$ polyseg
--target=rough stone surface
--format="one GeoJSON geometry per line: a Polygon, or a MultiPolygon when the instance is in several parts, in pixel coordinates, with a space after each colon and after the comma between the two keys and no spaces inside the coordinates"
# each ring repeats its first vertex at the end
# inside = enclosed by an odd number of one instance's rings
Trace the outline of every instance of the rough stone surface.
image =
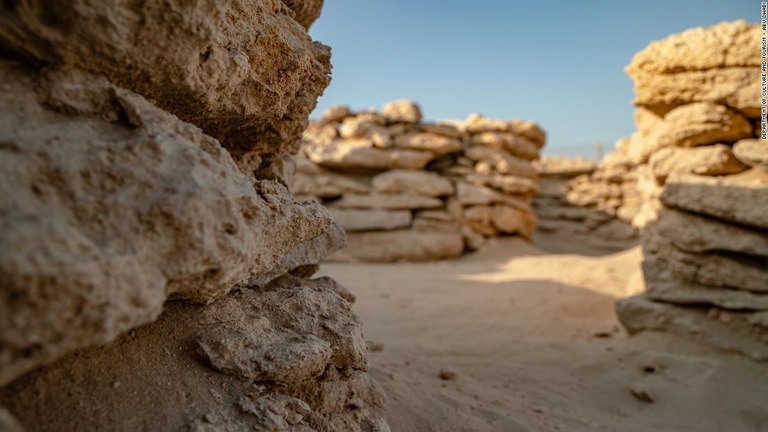
{"type": "Polygon", "coordinates": [[[70,66],[104,76],[113,83],[144,96],[161,108],[201,128],[206,134],[218,139],[238,159],[248,153],[282,153],[292,148],[306,125],[317,98],[330,82],[330,49],[312,41],[303,27],[292,18],[298,10],[312,10],[318,6],[318,1],[291,1],[293,12],[280,0],[253,2],[238,0],[170,3],[154,8],[152,4],[114,3],[94,0],[80,0],[76,7],[35,0],[26,0],[19,2],[3,3],[0,19],[0,45],[6,50],[45,64],[70,66]]]}
{"type": "Polygon", "coordinates": [[[29,374],[0,390],[0,399],[28,430],[105,430],[126,431],[146,429],[144,413],[152,413],[157,422],[151,428],[159,430],[268,430],[389,431],[381,416],[385,396],[366,374],[367,365],[361,321],[351,312],[351,305],[330,288],[327,279],[311,280],[285,276],[266,286],[243,287],[207,307],[180,303],[170,303],[158,321],[135,330],[106,346],[89,348],[29,374]],[[170,390],[184,396],[184,403],[168,396],[170,390]],[[41,393],[38,386],[48,390],[41,393]],[[57,410],[45,409],[55,405],[57,410]]]}
{"type": "Polygon", "coordinates": [[[463,238],[460,232],[437,232],[402,230],[397,231],[352,233],[348,233],[348,247],[338,252],[331,257],[331,261],[355,261],[378,262],[414,261],[427,261],[444,259],[459,256],[463,252],[464,246],[463,238]]]}
{"type": "Polygon", "coordinates": [[[320,16],[323,4],[323,0],[282,0],[285,5],[293,12],[293,18],[302,25],[305,29],[309,29],[312,24],[320,16]]]}
{"type": "Polygon", "coordinates": [[[422,195],[406,194],[378,194],[364,195],[348,194],[338,200],[333,202],[333,207],[340,208],[377,209],[420,209],[439,208],[443,206],[443,202],[439,199],[422,195]]]}
{"type": "Polygon", "coordinates": [[[504,205],[496,205],[492,207],[491,218],[494,226],[502,232],[509,233],[518,233],[525,238],[531,240],[535,231],[537,221],[535,215],[532,213],[504,205]]]}
{"type": "Polygon", "coordinates": [[[693,102],[706,101],[724,104],[737,109],[750,116],[759,116],[759,65],[759,58],[754,53],[760,51],[759,26],[742,21],[720,23],[712,27],[691,29],[652,43],[642,51],[635,55],[626,70],[635,83],[636,105],[646,107],[662,115],[674,107],[693,102]]]}
{"type": "Polygon", "coordinates": [[[655,148],[672,147],[693,147],[724,142],[729,143],[752,137],[752,127],[749,121],[742,115],[724,106],[706,102],[697,102],[677,107],[666,114],[660,132],[656,138],[657,142],[655,148]]]}
{"type": "Polygon", "coordinates": [[[750,229],[709,218],[671,209],[663,209],[660,213],[657,221],[648,227],[683,250],[696,253],[724,251],[768,257],[768,236],[765,231],[750,229]]]}
{"type": "Polygon", "coordinates": [[[383,170],[396,168],[403,169],[423,169],[434,157],[433,153],[405,149],[387,150],[375,148],[372,141],[365,139],[360,139],[355,141],[344,141],[338,140],[329,144],[315,143],[308,143],[303,147],[307,157],[313,162],[323,166],[339,169],[366,169],[383,170]]]}
{"type": "Polygon", "coordinates": [[[421,121],[422,115],[419,105],[409,100],[398,100],[385,104],[382,110],[382,114],[389,122],[419,123],[421,121]]]}
{"type": "Polygon", "coordinates": [[[720,178],[713,178],[691,175],[684,176],[668,181],[661,198],[662,202],[672,208],[708,215],[720,219],[763,229],[768,228],[768,214],[765,210],[768,206],[768,172],[758,169],[753,169],[742,174],[720,178]]]}
{"type": "Polygon", "coordinates": [[[711,176],[733,174],[745,171],[749,168],[738,160],[733,154],[730,147],[722,144],[693,148],[663,148],[653,154],[649,162],[650,167],[656,179],[662,184],[670,174],[688,173],[711,176]]]}
{"type": "Polygon", "coordinates": [[[334,220],[342,226],[347,231],[360,231],[389,230],[407,228],[411,225],[412,215],[410,211],[406,210],[387,210],[365,209],[349,209],[331,208],[330,210],[334,220]]]}
{"type": "Polygon", "coordinates": [[[768,292],[768,274],[765,270],[768,266],[768,257],[762,257],[722,252],[694,253],[685,251],[663,237],[651,227],[647,227],[643,236],[643,249],[655,273],[669,273],[680,279],[708,286],[765,293],[768,292]]]}
{"type": "Polygon", "coordinates": [[[646,331],[672,332],[716,347],[724,351],[745,355],[757,361],[768,361],[768,331],[751,323],[750,319],[756,313],[742,312],[724,311],[714,308],[704,311],[698,308],[687,308],[650,300],[644,296],[637,296],[619,300],[615,306],[620,321],[630,334],[646,331]],[[728,319],[717,319],[718,316],[728,317],[728,319]]]}
{"type": "Polygon", "coordinates": [[[435,197],[452,195],[455,189],[449,180],[434,173],[427,172],[400,170],[391,170],[377,175],[372,178],[372,184],[374,188],[380,192],[387,193],[412,193],[435,197]]]}
{"type": "Polygon", "coordinates": [[[194,127],[158,109],[139,96],[94,77],[71,74],[69,82],[58,76],[54,84],[32,80],[33,72],[3,62],[0,72],[4,95],[0,103],[1,142],[0,221],[0,270],[6,287],[0,295],[1,382],[72,349],[113,339],[120,332],[155,319],[167,297],[206,303],[226,293],[235,284],[251,276],[270,272],[297,244],[322,234],[332,219],[325,209],[313,203],[297,204],[283,187],[274,181],[252,181],[242,174],[220,144],[194,127]],[[36,103],[39,98],[56,107],[58,112],[36,103]]]}
{"type": "Polygon", "coordinates": [[[431,133],[416,133],[414,134],[402,135],[396,138],[394,142],[396,147],[421,151],[427,151],[437,155],[442,155],[448,153],[459,152],[462,148],[462,143],[457,139],[431,133]]]}
{"type": "Polygon", "coordinates": [[[747,165],[754,167],[761,166],[768,169],[768,141],[760,139],[746,139],[738,142],[733,146],[733,153],[740,161],[747,165]]]}

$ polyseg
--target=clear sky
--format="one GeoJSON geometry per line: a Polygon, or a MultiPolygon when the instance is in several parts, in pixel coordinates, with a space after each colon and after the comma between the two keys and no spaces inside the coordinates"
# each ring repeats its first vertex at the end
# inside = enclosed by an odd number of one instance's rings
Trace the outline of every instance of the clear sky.
{"type": "Polygon", "coordinates": [[[520,118],[537,121],[548,133],[547,154],[593,156],[595,142],[601,142],[608,151],[617,139],[632,133],[632,83],[623,71],[633,55],[652,41],[689,28],[738,19],[758,22],[761,3],[757,0],[616,0],[590,1],[531,0],[527,1],[499,0],[326,0],[322,15],[309,31],[313,38],[333,47],[333,81],[321,98],[314,117],[333,104],[346,104],[355,109],[378,107],[391,100],[405,98],[419,102],[427,119],[464,118],[473,111],[495,118],[520,118]]]}

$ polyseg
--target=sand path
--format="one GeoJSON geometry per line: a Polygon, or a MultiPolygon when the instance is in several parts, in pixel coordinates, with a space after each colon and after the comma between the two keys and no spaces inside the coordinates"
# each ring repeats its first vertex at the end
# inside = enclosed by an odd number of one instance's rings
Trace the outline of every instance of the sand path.
{"type": "Polygon", "coordinates": [[[371,372],[388,394],[388,418],[392,431],[768,431],[768,365],[717,351],[669,334],[643,334],[629,338],[619,326],[613,307],[614,299],[631,294],[638,286],[627,282],[639,275],[640,248],[598,257],[576,254],[551,254],[517,239],[504,239],[481,252],[456,261],[425,264],[325,264],[322,270],[351,288],[358,298],[355,309],[365,323],[366,339],[383,344],[384,350],[370,353],[371,372]],[[441,368],[457,373],[453,381],[439,378],[441,368]],[[640,400],[647,394],[652,402],[640,400]]]}

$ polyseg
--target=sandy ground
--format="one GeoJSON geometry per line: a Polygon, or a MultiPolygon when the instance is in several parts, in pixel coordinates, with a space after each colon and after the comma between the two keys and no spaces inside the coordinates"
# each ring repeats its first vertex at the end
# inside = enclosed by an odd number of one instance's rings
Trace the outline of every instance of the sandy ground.
{"type": "Polygon", "coordinates": [[[394,431],[768,431],[768,365],[720,352],[670,334],[650,333],[629,337],[621,330],[613,309],[614,300],[640,288],[629,281],[638,277],[641,254],[638,247],[610,255],[549,253],[517,239],[505,239],[476,254],[455,261],[425,264],[326,264],[322,273],[334,276],[358,296],[355,308],[365,323],[366,339],[383,345],[383,350],[370,353],[371,372],[388,394],[388,421],[394,431]],[[455,379],[441,379],[441,369],[455,373],[455,379]]]}

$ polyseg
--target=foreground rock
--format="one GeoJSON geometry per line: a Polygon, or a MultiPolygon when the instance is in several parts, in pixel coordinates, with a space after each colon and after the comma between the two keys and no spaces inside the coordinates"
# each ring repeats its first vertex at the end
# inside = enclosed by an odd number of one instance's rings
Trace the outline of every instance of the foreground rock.
{"type": "MultiPolygon", "coordinates": [[[[286,153],[301,134],[318,97],[330,82],[330,49],[312,41],[302,26],[293,19],[294,13],[279,0],[252,2],[234,0],[140,7],[89,0],[80,3],[77,8],[51,5],[47,2],[30,0],[5,5],[0,16],[0,44],[12,51],[43,64],[64,64],[103,76],[115,84],[153,100],[161,108],[201,128],[206,134],[218,139],[238,159],[250,152],[260,154],[286,153]]],[[[317,1],[295,2],[290,5],[308,5],[317,1]]],[[[301,17],[307,26],[311,21],[310,17],[301,17]]]]}
{"type": "MultiPolygon", "coordinates": [[[[0,429],[15,429],[14,416],[28,430],[314,430],[386,431],[382,394],[368,376],[364,341],[359,321],[350,310],[351,293],[330,278],[307,279],[318,270],[319,262],[344,245],[344,233],[320,203],[297,201],[286,189],[297,167],[290,157],[319,95],[329,82],[329,48],[312,41],[306,30],[319,13],[323,0],[242,2],[108,3],[85,0],[73,5],[25,0],[0,4],[0,194],[0,402],[0,429]]],[[[370,186],[328,178],[317,186],[325,195],[347,190],[366,191],[370,186]]]]}
{"type": "Polygon", "coordinates": [[[180,303],[170,303],[159,320],[121,337],[107,346],[90,348],[30,374],[0,390],[0,401],[30,430],[105,430],[126,431],[142,429],[148,412],[154,419],[153,428],[160,430],[318,430],[389,431],[380,414],[384,401],[384,395],[365,373],[367,366],[361,322],[352,312],[350,304],[336,294],[324,279],[311,280],[285,276],[265,286],[244,287],[207,307],[180,303]],[[185,403],[168,397],[169,392],[178,393],[185,403]],[[93,416],[93,410],[99,406],[112,407],[93,416]],[[59,410],[64,410],[69,414],[62,419],[59,410]]]}
{"type": "Polygon", "coordinates": [[[531,122],[491,120],[475,114],[463,121],[448,121],[440,123],[421,123],[421,109],[414,102],[402,100],[386,104],[381,111],[353,112],[345,107],[332,107],[305,131],[296,175],[290,188],[303,199],[321,202],[330,209],[337,222],[351,233],[347,249],[334,255],[335,260],[383,262],[445,259],[482,247],[487,238],[502,235],[518,235],[531,240],[538,221],[529,203],[538,189],[538,175],[532,163],[545,141],[545,133],[531,122]],[[478,212],[477,206],[486,206],[484,221],[478,222],[472,214],[478,212]]]}

